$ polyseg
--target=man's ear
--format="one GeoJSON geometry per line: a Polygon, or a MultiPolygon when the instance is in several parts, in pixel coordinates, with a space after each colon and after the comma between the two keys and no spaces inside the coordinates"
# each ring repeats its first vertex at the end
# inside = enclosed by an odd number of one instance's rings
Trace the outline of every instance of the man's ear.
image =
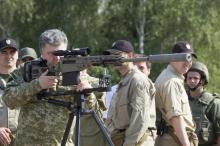
{"type": "Polygon", "coordinates": [[[204,86],[205,84],[205,80],[201,78],[199,82],[200,85],[204,86]]]}

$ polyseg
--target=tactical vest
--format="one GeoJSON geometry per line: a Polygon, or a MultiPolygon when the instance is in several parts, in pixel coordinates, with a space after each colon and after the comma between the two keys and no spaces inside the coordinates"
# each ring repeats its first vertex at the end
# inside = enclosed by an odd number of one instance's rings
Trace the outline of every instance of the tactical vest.
{"type": "Polygon", "coordinates": [[[199,139],[199,144],[204,144],[208,145],[210,144],[214,144],[214,135],[213,126],[211,122],[209,120],[206,115],[206,112],[207,108],[209,105],[215,98],[213,95],[207,92],[204,92],[201,97],[196,99],[190,98],[189,99],[190,106],[192,111],[193,118],[196,124],[196,133],[199,139]]]}

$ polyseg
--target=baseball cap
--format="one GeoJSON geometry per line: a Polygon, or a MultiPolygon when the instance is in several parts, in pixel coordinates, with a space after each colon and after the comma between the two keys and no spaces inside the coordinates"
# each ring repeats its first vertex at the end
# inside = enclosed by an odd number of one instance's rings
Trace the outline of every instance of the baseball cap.
{"type": "Polygon", "coordinates": [[[26,47],[19,50],[19,59],[22,59],[26,57],[30,57],[34,59],[38,58],[37,57],[37,55],[34,49],[29,47],[26,47]]]}
{"type": "Polygon", "coordinates": [[[188,42],[180,41],[181,42],[177,42],[174,46],[172,50],[172,53],[189,53],[193,55],[191,56],[195,56],[193,57],[197,58],[197,56],[194,51],[194,50],[190,44],[188,42]]]}
{"type": "Polygon", "coordinates": [[[106,55],[117,53],[123,52],[127,53],[134,52],[134,49],[132,45],[129,41],[125,40],[119,40],[115,41],[112,45],[112,48],[105,51],[104,52],[105,56],[106,55]]]}
{"type": "Polygon", "coordinates": [[[0,51],[6,48],[12,48],[18,50],[18,48],[17,44],[15,40],[10,38],[3,38],[5,39],[1,39],[0,42],[0,51]]]}

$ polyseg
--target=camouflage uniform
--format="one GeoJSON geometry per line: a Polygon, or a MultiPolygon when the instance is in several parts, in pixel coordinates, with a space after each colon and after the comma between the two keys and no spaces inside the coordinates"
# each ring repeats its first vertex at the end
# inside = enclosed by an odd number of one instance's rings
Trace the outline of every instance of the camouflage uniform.
{"type": "MultiPolygon", "coordinates": [[[[92,115],[81,115],[80,122],[80,146],[104,146],[105,144],[104,137],[103,137],[101,132],[92,115]]],[[[92,96],[88,98],[85,99],[85,106],[84,108],[88,110],[94,110],[102,122],[103,115],[102,112],[106,109],[105,104],[105,93],[95,93],[96,96],[92,96]]],[[[80,76],[81,80],[87,80],[92,86],[93,87],[97,87],[99,79],[89,76],[87,73],[83,73],[81,72],[80,76]]],[[[74,140],[75,138],[75,134],[73,138],[74,140]]]]}
{"type": "MultiPolygon", "coordinates": [[[[2,100],[2,95],[3,93],[1,93],[0,98],[0,127],[5,127],[10,129],[12,133],[11,139],[12,141],[10,145],[10,146],[14,145],[14,141],[16,136],[16,132],[18,124],[19,109],[18,108],[13,110],[9,109],[2,100]]],[[[10,77],[10,75],[2,74],[0,74],[0,79],[6,81],[4,82],[8,82],[8,81],[10,77]]],[[[2,89],[0,89],[1,91],[2,92],[2,89]]],[[[1,143],[0,145],[1,146],[1,143]]]]}
{"type": "MultiPolygon", "coordinates": [[[[38,78],[29,82],[24,82],[20,71],[16,70],[13,74],[14,74],[15,78],[6,89],[3,96],[3,99],[7,106],[8,106],[12,109],[20,107],[20,114],[18,122],[17,134],[17,138],[15,142],[17,146],[33,145],[36,146],[60,146],[61,142],[66,126],[68,118],[69,111],[67,108],[58,106],[47,102],[42,100],[37,100],[37,94],[42,90],[39,84],[38,78]]],[[[74,96],[57,96],[48,98],[55,99],[69,101],[74,103],[74,96]]],[[[67,140],[66,146],[73,145],[72,139],[73,131],[73,127],[71,128],[69,136],[67,140]]],[[[66,88],[58,87],[57,91],[64,90],[66,88]]],[[[90,94],[90,96],[94,96],[94,94],[90,94]]]]}
{"type": "Polygon", "coordinates": [[[208,69],[205,64],[201,63],[203,62],[194,61],[191,67],[186,75],[186,81],[188,88],[188,93],[189,101],[193,116],[193,118],[196,124],[196,133],[199,139],[199,145],[202,146],[213,146],[217,145],[216,142],[220,135],[220,100],[218,95],[214,93],[215,94],[208,93],[205,89],[205,85],[207,85],[209,81],[209,73],[208,69]],[[197,82],[195,81],[196,76],[200,80],[197,82]],[[194,86],[192,86],[193,84],[194,82],[194,86]],[[200,76],[197,75],[199,74],[200,76]]]}
{"type": "Polygon", "coordinates": [[[114,94],[111,101],[107,119],[106,124],[108,129],[111,134],[113,142],[120,146],[147,146],[147,130],[149,126],[150,116],[149,112],[150,110],[150,103],[151,97],[150,97],[152,90],[150,87],[149,79],[135,67],[129,70],[129,71],[119,83],[118,88],[114,94]]]}
{"type": "Polygon", "coordinates": [[[192,111],[194,120],[195,120],[197,126],[196,131],[197,135],[199,139],[199,146],[215,146],[216,140],[215,140],[220,134],[220,99],[207,92],[203,92],[202,96],[198,97],[193,97],[189,96],[189,101],[192,111]]]}

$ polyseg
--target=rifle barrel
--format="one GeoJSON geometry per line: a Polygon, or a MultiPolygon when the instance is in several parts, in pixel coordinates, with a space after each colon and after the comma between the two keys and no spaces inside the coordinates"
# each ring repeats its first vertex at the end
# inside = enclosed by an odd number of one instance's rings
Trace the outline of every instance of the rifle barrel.
{"type": "Polygon", "coordinates": [[[192,55],[188,53],[174,53],[172,54],[164,54],[154,55],[150,55],[145,57],[131,58],[123,58],[122,57],[121,62],[140,62],[144,61],[147,62],[147,61],[155,63],[153,62],[172,62],[176,61],[174,62],[183,61],[191,61],[192,59],[192,55]]]}

